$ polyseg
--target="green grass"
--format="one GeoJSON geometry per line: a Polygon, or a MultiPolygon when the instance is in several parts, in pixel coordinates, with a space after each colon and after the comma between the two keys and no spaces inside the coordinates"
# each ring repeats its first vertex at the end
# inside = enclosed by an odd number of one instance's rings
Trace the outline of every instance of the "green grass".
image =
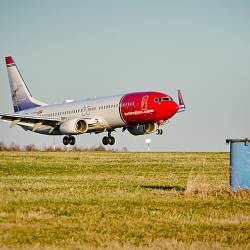
{"type": "Polygon", "coordinates": [[[246,191],[234,194],[229,192],[229,153],[150,153],[72,152],[49,153],[41,152],[0,152],[0,248],[5,249],[90,249],[97,248],[122,249],[250,249],[250,193],[246,191]]]}

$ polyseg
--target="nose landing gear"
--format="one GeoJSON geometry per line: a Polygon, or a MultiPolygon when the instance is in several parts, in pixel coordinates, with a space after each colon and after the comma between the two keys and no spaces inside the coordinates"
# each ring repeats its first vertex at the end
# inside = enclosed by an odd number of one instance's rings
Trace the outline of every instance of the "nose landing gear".
{"type": "Polygon", "coordinates": [[[65,136],[63,139],[63,143],[65,146],[69,144],[71,145],[75,145],[75,137],[71,136],[65,136]]]}
{"type": "Polygon", "coordinates": [[[102,142],[104,145],[109,145],[107,144],[111,145],[114,145],[115,143],[115,139],[112,135],[111,137],[111,133],[109,130],[108,135],[108,136],[103,137],[102,142]]]}
{"type": "Polygon", "coordinates": [[[163,130],[161,129],[157,129],[156,132],[157,135],[162,135],[163,134],[163,130]]]}

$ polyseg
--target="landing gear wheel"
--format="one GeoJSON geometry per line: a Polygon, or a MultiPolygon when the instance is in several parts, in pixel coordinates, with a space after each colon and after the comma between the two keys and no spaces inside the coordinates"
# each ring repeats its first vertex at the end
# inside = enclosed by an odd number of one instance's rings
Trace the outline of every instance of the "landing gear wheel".
{"type": "Polygon", "coordinates": [[[115,138],[111,136],[110,138],[109,136],[109,143],[110,145],[114,145],[115,143],[115,138]]]}
{"type": "Polygon", "coordinates": [[[109,137],[105,136],[104,138],[103,136],[102,142],[104,145],[108,145],[109,143],[109,137]]]}
{"type": "Polygon", "coordinates": [[[156,132],[157,135],[162,135],[163,134],[163,130],[161,129],[157,129],[156,132]]]}
{"type": "Polygon", "coordinates": [[[70,145],[73,145],[71,146],[75,145],[75,137],[71,136],[69,137],[70,143],[69,141],[70,145]]]}
{"type": "Polygon", "coordinates": [[[107,136],[109,137],[106,136],[104,138],[103,136],[102,143],[105,145],[109,145],[107,144],[111,145],[114,145],[115,143],[115,138],[111,136],[107,136]]]}
{"type": "Polygon", "coordinates": [[[75,137],[71,136],[65,136],[63,139],[63,143],[66,147],[69,143],[71,145],[75,145],[75,137]]]}
{"type": "Polygon", "coordinates": [[[70,138],[67,136],[66,135],[63,139],[63,143],[66,147],[70,142],[70,138]]]}

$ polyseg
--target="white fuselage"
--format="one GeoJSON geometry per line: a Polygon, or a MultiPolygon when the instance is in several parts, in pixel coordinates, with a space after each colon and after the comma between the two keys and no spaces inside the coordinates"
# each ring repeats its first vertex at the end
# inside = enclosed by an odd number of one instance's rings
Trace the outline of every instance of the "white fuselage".
{"type": "MultiPolygon", "coordinates": [[[[125,126],[125,124],[120,114],[120,102],[123,96],[124,95],[118,95],[116,96],[106,97],[90,99],[81,101],[73,101],[68,103],[49,105],[43,106],[36,108],[30,109],[20,112],[20,114],[35,116],[54,118],[61,117],[65,119],[70,118],[77,118],[87,120],[91,122],[95,120],[102,121],[105,126],[105,129],[112,129],[125,126]]],[[[50,126],[43,125],[38,128],[35,132],[45,134],[49,134],[60,135],[60,133],[50,131],[50,126]]],[[[23,123],[19,124],[26,130],[33,130],[33,126],[30,126],[30,124],[23,123]]],[[[103,131],[102,127],[98,128],[97,126],[97,130],[103,131]]]]}

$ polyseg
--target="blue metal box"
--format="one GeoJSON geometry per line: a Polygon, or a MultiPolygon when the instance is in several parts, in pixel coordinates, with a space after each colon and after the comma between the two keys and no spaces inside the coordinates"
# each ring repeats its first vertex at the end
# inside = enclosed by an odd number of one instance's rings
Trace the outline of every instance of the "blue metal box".
{"type": "Polygon", "coordinates": [[[229,139],[225,141],[230,144],[230,190],[233,191],[238,191],[248,189],[250,189],[250,140],[246,139],[229,139]]]}

